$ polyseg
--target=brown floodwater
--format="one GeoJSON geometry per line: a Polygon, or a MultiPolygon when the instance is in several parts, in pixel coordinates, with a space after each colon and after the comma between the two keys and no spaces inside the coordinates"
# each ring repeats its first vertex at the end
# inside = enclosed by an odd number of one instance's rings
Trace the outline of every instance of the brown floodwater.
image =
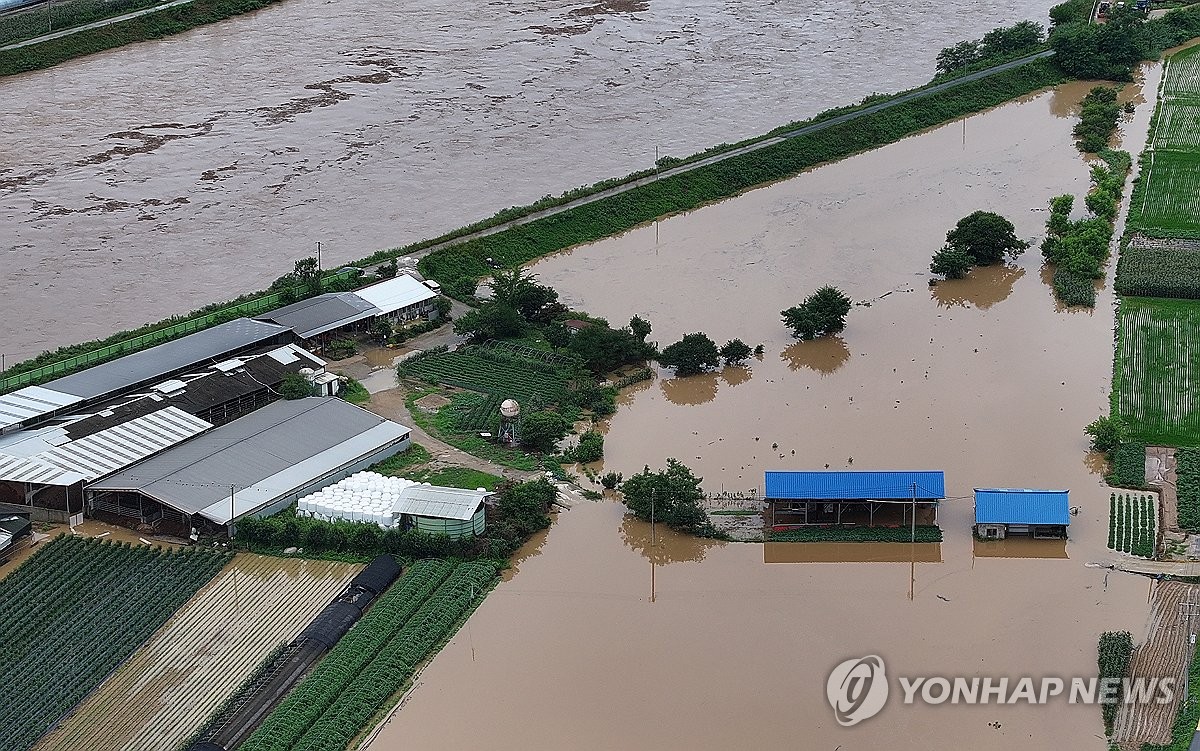
{"type": "Polygon", "coordinates": [[[0,81],[6,105],[0,111],[0,296],[0,352],[12,361],[55,346],[87,340],[264,287],[321,242],[326,267],[437,234],[549,194],[651,166],[657,153],[680,155],[748,137],[823,109],[928,81],[938,49],[1024,17],[1045,22],[1045,3],[967,0],[952,7],[928,0],[866,4],[817,0],[801,8],[744,0],[679,3],[595,0],[451,3],[427,0],[397,6],[362,0],[288,0],[260,11],[161,40],[132,45],[0,81]]]}
{"type": "MultiPolygon", "coordinates": [[[[848,729],[835,724],[823,686],[831,667],[845,659],[878,653],[892,676],[1092,676],[1099,631],[1129,629],[1140,639],[1146,618],[1145,581],[1086,565],[1106,558],[1107,492],[1081,428],[1105,410],[1111,367],[1112,294],[1106,286],[1094,311],[1061,310],[1043,281],[1036,247],[1008,267],[973,272],[967,280],[927,287],[929,257],[958,218],[976,209],[998,210],[1014,221],[1020,236],[1038,240],[1050,196],[1087,189],[1087,166],[1073,146],[1067,114],[1086,86],[1026,98],[967,121],[943,128],[674,219],[641,229],[548,259],[533,269],[573,303],[613,320],[648,316],[660,344],[696,330],[766,346],[764,356],[730,379],[724,372],[688,379],[660,376],[628,390],[607,428],[605,467],[628,473],[676,456],[695,468],[710,492],[759,489],[766,468],[945,469],[949,496],[938,514],[946,536],[940,545],[765,545],[703,541],[650,530],[609,499],[564,511],[432,663],[370,749],[487,747],[495,749],[723,749],[736,747],[837,749],[1105,749],[1099,710],[1081,705],[936,707],[890,703],[879,717],[848,729]],[[971,488],[986,486],[1066,487],[1075,507],[1069,542],[1011,540],[982,552],[971,536],[971,488]],[[816,343],[793,343],[779,321],[779,312],[825,282],[837,284],[858,301],[841,336],[816,343]]],[[[1140,104],[1124,147],[1138,151],[1150,108],[1140,104]]],[[[1157,85],[1158,69],[1150,68],[1147,90],[1157,85]]]]}

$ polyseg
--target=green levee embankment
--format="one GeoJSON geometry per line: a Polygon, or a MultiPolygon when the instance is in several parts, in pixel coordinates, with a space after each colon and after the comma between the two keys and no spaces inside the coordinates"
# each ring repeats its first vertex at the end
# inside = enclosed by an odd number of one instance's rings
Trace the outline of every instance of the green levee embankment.
{"type": "Polygon", "coordinates": [[[431,253],[419,262],[423,273],[443,283],[465,276],[481,277],[490,273],[487,257],[504,266],[522,265],[549,253],[617,234],[653,220],[737,195],[748,189],[791,177],[809,168],[876,148],[945,122],[1007,102],[1015,97],[1061,82],[1065,76],[1051,61],[1041,60],[812,133],[784,140],[780,143],[658,181],[518,227],[431,253]]]}
{"type": "Polygon", "coordinates": [[[281,0],[195,0],[188,3],[94,29],[80,31],[66,36],[27,46],[0,52],[0,77],[51,67],[67,60],[136,42],[160,38],[266,7],[281,0]]]}

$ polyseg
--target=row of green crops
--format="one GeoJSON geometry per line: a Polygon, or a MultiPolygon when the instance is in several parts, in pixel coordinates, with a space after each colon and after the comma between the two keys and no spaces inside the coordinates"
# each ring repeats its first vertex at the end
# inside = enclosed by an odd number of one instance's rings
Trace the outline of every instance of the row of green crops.
{"type": "MultiPolygon", "coordinates": [[[[911,527],[865,527],[809,527],[769,532],[768,542],[909,542],[913,540],[913,532],[911,527]]],[[[915,529],[915,542],[934,543],[942,541],[942,530],[937,525],[917,525],[915,529]]]]}
{"type": "Polygon", "coordinates": [[[488,589],[496,574],[491,564],[431,560],[415,563],[354,627],[242,745],[239,751],[291,751],[301,749],[335,751],[347,748],[409,678],[415,669],[438,649],[488,589]]]}
{"type": "Polygon", "coordinates": [[[1151,444],[1180,446],[1192,443],[1200,432],[1200,302],[1128,297],[1122,299],[1118,312],[1118,330],[1114,380],[1118,412],[1127,424],[1131,439],[1151,444]]]}
{"type": "Polygon", "coordinates": [[[505,267],[522,265],[549,253],[625,231],[649,221],[736,195],[750,188],[789,177],[821,163],[838,160],[894,141],[929,127],[1003,103],[1018,95],[1062,81],[1063,73],[1048,60],[1040,60],[938,92],[814,132],[785,139],[779,143],[682,174],[675,175],[546,218],[431,253],[419,262],[423,274],[444,283],[464,277],[480,278],[491,273],[487,258],[505,267]]]}
{"type": "Polygon", "coordinates": [[[1122,250],[1117,270],[1115,289],[1119,294],[1136,296],[1193,299],[1200,299],[1200,251],[1174,247],[1145,246],[1130,244],[1122,250]]]}
{"type": "Polygon", "coordinates": [[[1154,497],[1149,495],[1127,494],[1110,494],[1110,511],[1108,548],[1145,558],[1155,558],[1157,534],[1157,513],[1154,497]]]}
{"type": "Polygon", "coordinates": [[[1200,74],[1200,49],[1194,47],[1176,54],[1167,60],[1158,105],[1151,123],[1149,143],[1141,158],[1141,169],[1131,200],[1127,226],[1129,230],[1160,237],[1200,237],[1200,74]]]}
{"type": "Polygon", "coordinates": [[[1145,474],[1145,456],[1146,444],[1132,441],[1123,443],[1112,451],[1112,473],[1105,478],[1108,486],[1140,489],[1146,487],[1145,474]]]}
{"type": "Polygon", "coordinates": [[[174,550],[61,536],[45,546],[0,583],[0,639],[5,657],[0,662],[0,685],[5,699],[0,705],[0,747],[8,751],[24,751],[118,667],[185,602],[229,561],[230,554],[207,551],[174,550]]]}
{"type": "MultiPolygon", "coordinates": [[[[1132,636],[1128,631],[1120,632],[1103,632],[1098,641],[1098,675],[1101,680],[1112,679],[1119,682],[1128,676],[1128,669],[1133,649],[1132,636]]],[[[1121,691],[1115,698],[1102,704],[1102,711],[1106,734],[1111,735],[1118,707],[1121,702],[1121,691]]]]}
{"type": "Polygon", "coordinates": [[[1189,531],[1200,531],[1200,448],[1190,447],[1179,449],[1176,454],[1178,524],[1180,528],[1189,531]]]}
{"type": "Polygon", "coordinates": [[[240,748],[244,751],[284,750],[293,748],[304,734],[329,708],[375,657],[383,647],[408,621],[454,570],[455,564],[446,560],[427,560],[412,564],[404,574],[371,608],[288,697],[275,708],[264,722],[240,748]]]}
{"type": "Polygon", "coordinates": [[[464,432],[495,429],[501,401],[514,398],[528,414],[546,407],[568,404],[571,400],[571,379],[574,373],[574,362],[565,365],[527,356],[517,350],[500,346],[477,346],[439,354],[403,363],[398,368],[399,377],[420,379],[429,383],[465,389],[478,393],[457,396],[451,409],[455,429],[464,432]]]}

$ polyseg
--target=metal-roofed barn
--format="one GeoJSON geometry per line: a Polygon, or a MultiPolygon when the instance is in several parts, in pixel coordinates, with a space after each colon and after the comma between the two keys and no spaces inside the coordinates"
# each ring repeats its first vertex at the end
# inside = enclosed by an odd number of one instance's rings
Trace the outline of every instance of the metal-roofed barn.
{"type": "Polygon", "coordinates": [[[40,386],[31,386],[0,396],[0,433],[34,425],[71,410],[75,411],[134,388],[161,382],[190,368],[217,361],[271,343],[285,344],[292,336],[287,328],[256,320],[241,318],[91,367],[83,371],[54,380],[40,386]]]}
{"type": "Polygon", "coordinates": [[[821,525],[862,524],[873,526],[877,523],[910,523],[909,514],[915,509],[919,520],[924,515],[924,523],[936,523],[938,502],[945,498],[944,472],[940,471],[767,471],[765,475],[765,497],[771,512],[772,528],[821,525]],[[891,518],[876,518],[879,512],[900,507],[900,519],[896,520],[894,511],[883,515],[891,518]]]}
{"type": "Polygon", "coordinates": [[[303,496],[408,448],[410,430],[334,397],[312,397],[298,400],[277,402],[95,483],[86,489],[89,506],[101,503],[161,508],[171,523],[213,530],[248,515],[259,516],[273,514],[303,496]]]}
{"type": "Polygon", "coordinates": [[[1065,538],[1070,521],[1069,491],[1005,488],[975,489],[975,533],[979,538],[999,540],[1016,535],[1038,538],[1065,538]]]}

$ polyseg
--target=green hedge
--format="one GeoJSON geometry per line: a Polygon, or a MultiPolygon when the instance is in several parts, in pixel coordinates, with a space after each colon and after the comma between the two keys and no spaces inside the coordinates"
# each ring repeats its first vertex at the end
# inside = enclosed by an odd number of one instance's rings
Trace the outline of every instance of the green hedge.
{"type": "Polygon", "coordinates": [[[1178,524],[1181,529],[1192,531],[1200,531],[1200,447],[1180,448],[1176,453],[1178,524]]]}
{"type": "Polygon", "coordinates": [[[1025,93],[1061,82],[1065,76],[1048,60],[1041,60],[974,81],[810,134],[787,139],[780,143],[677,175],[546,218],[432,253],[419,262],[423,274],[445,284],[462,277],[481,277],[490,273],[489,257],[502,266],[520,266],[549,253],[625,231],[646,222],[732,196],[750,188],[793,176],[808,168],[866,151],[947,121],[997,105],[1025,93]]]}
{"type": "MultiPolygon", "coordinates": [[[[778,532],[772,531],[768,537],[768,542],[910,542],[914,536],[911,527],[859,527],[809,527],[778,532]]],[[[923,543],[934,543],[942,541],[942,530],[937,525],[918,525],[915,530],[915,541],[923,543]]]]}

